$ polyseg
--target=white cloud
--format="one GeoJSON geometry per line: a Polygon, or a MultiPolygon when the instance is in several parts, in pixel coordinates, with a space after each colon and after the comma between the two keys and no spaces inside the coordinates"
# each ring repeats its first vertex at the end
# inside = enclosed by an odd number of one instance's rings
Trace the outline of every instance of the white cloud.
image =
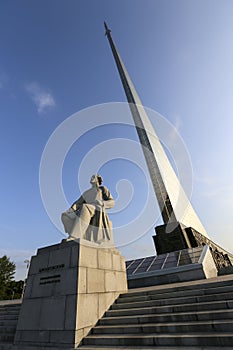
{"type": "Polygon", "coordinates": [[[55,105],[55,101],[51,93],[47,90],[41,87],[38,83],[34,82],[33,82],[26,85],[26,89],[30,95],[30,96],[36,105],[39,114],[43,112],[48,108],[54,107],[55,105]]]}

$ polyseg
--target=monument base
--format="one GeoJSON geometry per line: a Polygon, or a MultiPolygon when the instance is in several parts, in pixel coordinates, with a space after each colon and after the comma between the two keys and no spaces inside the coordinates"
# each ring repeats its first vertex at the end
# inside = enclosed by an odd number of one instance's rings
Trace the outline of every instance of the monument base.
{"type": "MultiPolygon", "coordinates": [[[[156,234],[157,235],[153,236],[155,246],[157,254],[158,255],[171,252],[189,248],[193,247],[187,234],[185,230],[185,226],[182,224],[178,222],[168,224],[155,227],[156,234]]],[[[195,247],[197,246],[196,244],[195,247]]]]}
{"type": "Polygon", "coordinates": [[[153,238],[157,255],[168,253],[190,248],[194,248],[207,245],[210,247],[210,250],[216,266],[218,270],[233,265],[233,255],[228,252],[205,236],[191,227],[187,227],[179,222],[173,222],[168,224],[155,227],[156,234],[153,238]]]}
{"type": "Polygon", "coordinates": [[[116,248],[102,248],[97,244],[82,240],[65,242],[37,250],[37,255],[32,258],[28,276],[27,283],[20,313],[14,343],[14,350],[41,349],[74,349],[91,329],[120,294],[127,291],[127,282],[125,268],[125,261],[116,248]]]}
{"type": "MultiPolygon", "coordinates": [[[[209,247],[205,245],[204,247],[200,247],[183,250],[175,252],[166,253],[162,255],[155,256],[153,260],[149,257],[144,259],[143,263],[140,258],[140,267],[138,270],[136,259],[132,265],[133,269],[128,268],[128,285],[129,289],[166,284],[191,281],[203,279],[213,278],[217,277],[218,272],[209,247]],[[148,261],[152,260],[153,264],[151,263],[148,268],[148,261]]],[[[127,266],[130,266],[130,262],[127,262],[127,266]]]]}

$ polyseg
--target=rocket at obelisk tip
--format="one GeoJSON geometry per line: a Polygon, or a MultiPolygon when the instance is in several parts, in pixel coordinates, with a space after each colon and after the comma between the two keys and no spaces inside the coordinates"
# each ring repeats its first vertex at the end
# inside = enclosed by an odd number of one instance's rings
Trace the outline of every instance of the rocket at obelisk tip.
{"type": "Polygon", "coordinates": [[[104,24],[105,30],[106,30],[105,35],[110,34],[111,31],[108,27],[106,22],[104,20],[104,24]]]}

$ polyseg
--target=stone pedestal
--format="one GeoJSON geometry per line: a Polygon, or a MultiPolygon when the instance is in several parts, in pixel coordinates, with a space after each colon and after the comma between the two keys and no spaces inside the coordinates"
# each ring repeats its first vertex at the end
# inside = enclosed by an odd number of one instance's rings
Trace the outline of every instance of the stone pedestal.
{"type": "Polygon", "coordinates": [[[127,282],[125,268],[125,261],[116,248],[100,248],[97,244],[82,240],[65,242],[37,250],[37,255],[32,257],[25,293],[20,313],[14,344],[14,350],[63,349],[74,349],[119,295],[121,293],[127,291],[127,282]]]}
{"type": "MultiPolygon", "coordinates": [[[[158,226],[155,228],[156,232],[156,236],[153,236],[155,246],[157,254],[158,255],[171,252],[189,248],[193,247],[187,234],[185,230],[185,226],[182,224],[178,222],[174,222],[174,223],[158,226]]],[[[196,243],[195,248],[197,245],[196,243]]]]}

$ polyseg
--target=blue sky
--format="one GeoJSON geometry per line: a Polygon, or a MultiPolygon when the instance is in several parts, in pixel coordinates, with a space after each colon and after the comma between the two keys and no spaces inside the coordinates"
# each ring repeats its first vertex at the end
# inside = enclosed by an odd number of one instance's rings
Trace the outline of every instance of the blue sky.
{"type": "MultiPolygon", "coordinates": [[[[17,278],[21,278],[25,272],[24,260],[29,258],[40,247],[59,242],[63,236],[50,220],[43,206],[40,194],[39,179],[39,166],[44,147],[54,130],[71,115],[85,108],[100,104],[114,102],[125,102],[125,97],[104,32],[103,21],[107,21],[122,57],[144,105],[160,113],[177,128],[186,145],[191,158],[193,173],[193,191],[191,201],[210,237],[224,247],[233,252],[232,228],[233,224],[233,187],[232,183],[233,167],[231,159],[233,120],[233,49],[232,45],[233,29],[233,1],[197,0],[97,1],[24,0],[19,1],[0,1],[0,64],[1,156],[0,255],[7,254],[17,263],[17,278]]],[[[113,128],[104,127],[90,132],[72,147],[64,163],[63,180],[67,199],[71,202],[79,196],[76,179],[77,171],[84,155],[98,143],[116,137],[122,137],[137,140],[132,128],[118,126],[113,128]]],[[[116,198],[117,194],[116,182],[125,178],[135,186],[134,199],[126,211],[112,217],[113,223],[125,222],[140,210],[139,202],[145,200],[144,192],[146,188],[141,171],[129,162],[116,160],[103,166],[102,171],[106,183],[116,198]]],[[[154,254],[151,229],[144,237],[121,249],[126,258],[154,254]]]]}

